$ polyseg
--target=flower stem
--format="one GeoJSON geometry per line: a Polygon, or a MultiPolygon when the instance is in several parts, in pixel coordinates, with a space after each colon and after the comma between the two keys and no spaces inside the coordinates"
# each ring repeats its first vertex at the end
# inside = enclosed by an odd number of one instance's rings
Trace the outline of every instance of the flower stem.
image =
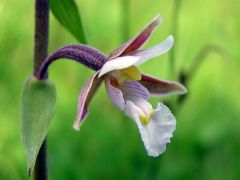
{"type": "Polygon", "coordinates": [[[129,18],[130,18],[129,15],[130,9],[129,11],[130,5],[130,0],[121,0],[122,12],[121,14],[122,18],[122,34],[123,42],[127,41],[129,38],[129,23],[130,25],[129,18]]]}
{"type": "MultiPolygon", "coordinates": [[[[39,70],[41,67],[41,65],[47,56],[48,50],[48,46],[49,26],[49,0],[36,0],[35,3],[35,35],[34,56],[34,74],[36,77],[36,74],[39,70]]],[[[42,146],[41,147],[36,161],[35,170],[34,175],[35,173],[35,180],[47,180],[48,176],[47,175],[47,137],[43,142],[42,146]]]]}
{"type": "Polygon", "coordinates": [[[178,24],[180,8],[181,4],[181,0],[174,0],[173,14],[172,17],[172,31],[175,41],[173,49],[170,51],[169,56],[169,75],[170,79],[174,79],[175,77],[175,68],[176,62],[175,57],[176,47],[178,40],[178,24]]]}
{"type": "MultiPolygon", "coordinates": [[[[174,37],[174,45],[170,52],[169,53],[169,75],[168,73],[169,79],[173,80],[176,79],[176,52],[178,40],[178,31],[179,15],[181,3],[181,0],[174,0],[173,3],[172,23],[172,25],[171,30],[174,37]]],[[[175,107],[176,105],[176,98],[173,97],[170,102],[165,102],[170,108],[174,112],[176,112],[177,108],[175,107]]],[[[178,79],[180,78],[178,77],[177,77],[178,79]]]]}
{"type": "Polygon", "coordinates": [[[101,52],[96,49],[86,45],[80,44],[73,44],[62,47],[54,52],[47,58],[46,58],[38,72],[37,72],[35,76],[39,79],[42,80],[47,78],[48,70],[49,66],[54,62],[61,59],[62,58],[75,61],[86,66],[91,69],[95,70],[96,71],[102,68],[102,67],[106,62],[108,60],[106,56],[101,52]]]}
{"type": "MultiPolygon", "coordinates": [[[[188,71],[182,69],[180,72],[179,76],[179,80],[181,84],[183,84],[186,88],[188,87],[190,82],[195,76],[201,66],[202,66],[203,62],[207,60],[207,58],[206,58],[210,53],[214,53],[219,54],[222,58],[223,60],[227,61],[228,57],[227,54],[223,48],[217,45],[213,44],[206,44],[200,51],[195,58],[193,62],[188,71]]],[[[184,95],[178,97],[177,102],[179,105],[183,103],[188,96],[188,94],[184,94],[184,95]]]]}

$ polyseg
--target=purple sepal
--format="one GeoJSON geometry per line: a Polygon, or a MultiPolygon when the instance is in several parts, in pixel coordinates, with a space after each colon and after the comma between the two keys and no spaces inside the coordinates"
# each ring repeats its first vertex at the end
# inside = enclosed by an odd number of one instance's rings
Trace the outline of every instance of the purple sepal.
{"type": "Polygon", "coordinates": [[[148,75],[142,74],[142,78],[139,82],[144,86],[147,88],[151,95],[161,95],[159,96],[174,94],[185,94],[187,91],[185,87],[182,84],[175,82],[170,81],[162,80],[152,77],[148,75]]]}
{"type": "Polygon", "coordinates": [[[88,114],[88,106],[92,98],[95,93],[95,92],[98,88],[102,82],[103,81],[103,77],[99,78],[97,78],[97,76],[99,72],[97,72],[91,76],[87,81],[85,85],[81,91],[78,100],[78,108],[77,117],[73,125],[74,129],[79,130],[80,126],[84,121],[86,118],[88,114]]]}
{"type": "Polygon", "coordinates": [[[111,53],[108,58],[109,60],[117,57],[132,53],[133,52],[137,50],[143,46],[147,41],[150,37],[155,28],[160,24],[161,20],[160,16],[158,15],[144,27],[142,31],[139,32],[136,36],[120,46],[120,47],[111,52],[111,53]]]}
{"type": "Polygon", "coordinates": [[[79,45],[69,45],[59,49],[59,50],[56,51],[46,59],[41,68],[39,72],[37,72],[36,77],[39,79],[45,79],[47,76],[47,72],[49,65],[53,62],[58,59],[63,58],[71,59],[80,63],[96,71],[100,69],[107,60],[106,56],[103,53],[96,49],[88,46],[87,45],[83,45],[77,44],[79,45]]]}

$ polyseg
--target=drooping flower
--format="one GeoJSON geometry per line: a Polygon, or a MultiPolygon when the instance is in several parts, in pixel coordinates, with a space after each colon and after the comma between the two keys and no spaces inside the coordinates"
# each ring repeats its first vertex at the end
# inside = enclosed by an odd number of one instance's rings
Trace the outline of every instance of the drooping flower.
{"type": "Polygon", "coordinates": [[[184,86],[176,82],[161,80],[142,73],[138,70],[137,66],[144,63],[150,59],[161,55],[167,52],[172,48],[174,40],[172,35],[171,35],[161,43],[151,48],[143,50],[139,50],[147,41],[156,27],[162,22],[161,16],[157,15],[139,34],[115,50],[106,58],[103,54],[96,50],[87,46],[71,45],[60,49],[47,59],[43,65],[42,70],[39,75],[39,78],[44,78],[49,64],[55,60],[63,57],[73,59],[97,71],[87,80],[87,81],[80,94],[78,102],[78,108],[77,117],[74,124],[74,128],[78,130],[86,118],[88,113],[88,106],[93,96],[100,84],[104,81],[107,93],[113,104],[114,104],[136,123],[140,132],[144,144],[148,154],[155,157],[164,152],[166,148],[166,144],[170,142],[172,134],[176,127],[176,119],[167,106],[162,103],[158,103],[155,110],[148,101],[148,100],[151,95],[158,96],[173,94],[183,94],[187,92],[184,86]]]}
{"type": "Polygon", "coordinates": [[[79,111],[77,119],[74,124],[74,128],[78,129],[86,116],[86,108],[83,103],[83,97],[85,96],[87,102],[88,92],[91,96],[91,86],[95,87],[94,83],[98,83],[99,79],[97,78],[104,76],[104,79],[107,92],[112,102],[128,116],[135,121],[139,129],[143,141],[149,155],[152,156],[157,156],[165,151],[165,146],[169,141],[176,126],[176,122],[175,118],[167,107],[161,103],[158,103],[157,108],[154,110],[150,103],[147,101],[151,94],[158,95],[163,95],[171,93],[185,93],[186,91],[184,87],[178,83],[163,81],[150,77],[141,73],[136,66],[141,64],[152,58],[153,58],[165,53],[171,49],[174,41],[171,35],[164,41],[160,44],[152,48],[144,50],[138,50],[148,39],[153,31],[161,21],[160,17],[157,16],[135,37],[112,52],[108,58],[108,60],[99,71],[96,72],[91,78],[87,84],[81,94],[79,102],[79,111]],[[86,91],[87,88],[90,91],[86,91]]]}

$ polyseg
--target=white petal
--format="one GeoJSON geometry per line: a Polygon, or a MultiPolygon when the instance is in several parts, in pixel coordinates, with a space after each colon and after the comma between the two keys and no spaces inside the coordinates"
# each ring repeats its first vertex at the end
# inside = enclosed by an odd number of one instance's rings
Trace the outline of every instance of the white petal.
{"type": "Polygon", "coordinates": [[[101,69],[99,73],[98,77],[100,77],[105,74],[111,71],[116,70],[127,68],[131,66],[136,64],[139,61],[140,57],[136,56],[121,56],[123,57],[119,57],[106,62],[101,69]]]}
{"type": "Polygon", "coordinates": [[[175,118],[167,107],[161,103],[158,104],[157,109],[153,111],[152,117],[147,125],[143,125],[140,121],[139,119],[139,115],[142,111],[137,107],[130,101],[128,101],[127,100],[125,113],[130,117],[135,120],[136,123],[138,127],[143,141],[146,149],[149,156],[157,157],[158,156],[166,150],[166,144],[170,142],[170,139],[172,136],[173,131],[176,129],[176,122],[175,118]]]}
{"type": "Polygon", "coordinates": [[[145,62],[150,59],[155,58],[153,57],[157,57],[167,52],[173,47],[174,39],[172,35],[171,34],[168,38],[161,43],[151,48],[143,50],[137,51],[134,53],[130,55],[135,56],[139,56],[142,58],[135,64],[138,65],[139,65],[145,62]]]}
{"type": "Polygon", "coordinates": [[[124,69],[134,65],[139,65],[145,62],[150,59],[161,55],[167,52],[172,48],[174,41],[173,37],[171,34],[167,39],[160,44],[153,47],[145,50],[141,50],[137,51],[136,52],[129,55],[124,56],[115,58],[105,63],[103,67],[102,67],[98,76],[99,77],[111,71],[116,70],[124,69]]]}
{"type": "Polygon", "coordinates": [[[111,85],[110,79],[108,78],[106,78],[105,82],[105,86],[109,97],[114,105],[115,105],[122,110],[126,109],[125,108],[125,102],[123,98],[123,94],[122,94],[121,90],[111,85]]]}

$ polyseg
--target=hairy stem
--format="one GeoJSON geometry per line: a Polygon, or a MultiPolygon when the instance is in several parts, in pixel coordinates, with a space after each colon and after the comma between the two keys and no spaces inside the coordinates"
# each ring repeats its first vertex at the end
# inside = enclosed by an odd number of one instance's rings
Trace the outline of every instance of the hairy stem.
{"type": "Polygon", "coordinates": [[[101,52],[96,49],[86,45],[80,44],[74,45],[76,44],[71,44],[73,45],[68,45],[59,49],[53,53],[47,58],[46,58],[41,67],[39,71],[35,76],[39,79],[43,79],[47,78],[48,69],[51,64],[57,60],[61,60],[59,59],[64,58],[74,61],[75,61],[86,66],[91,69],[95,70],[96,71],[102,68],[102,66],[106,63],[107,59],[107,57],[101,52]]]}
{"type": "Polygon", "coordinates": [[[40,69],[43,62],[47,56],[48,52],[48,46],[49,26],[49,0],[36,0],[35,7],[35,36],[34,55],[34,75],[36,75],[39,70],[40,69]]]}
{"type": "MultiPolygon", "coordinates": [[[[36,0],[35,3],[35,36],[34,57],[34,75],[36,76],[37,73],[41,67],[41,65],[46,57],[47,57],[48,51],[48,46],[49,26],[49,0],[36,0]]],[[[36,161],[35,172],[34,171],[35,176],[35,180],[47,180],[48,176],[47,175],[47,140],[45,139],[41,147],[36,161]]]]}

